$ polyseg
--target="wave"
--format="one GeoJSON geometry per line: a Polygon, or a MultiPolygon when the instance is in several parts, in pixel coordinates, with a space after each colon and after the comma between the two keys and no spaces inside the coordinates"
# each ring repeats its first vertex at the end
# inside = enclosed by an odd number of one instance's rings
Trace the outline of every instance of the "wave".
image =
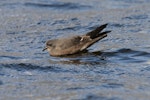
{"type": "Polygon", "coordinates": [[[61,9],[80,9],[87,8],[91,8],[91,6],[86,5],[82,5],[75,3],[65,2],[67,3],[63,2],[60,2],[48,3],[49,4],[45,3],[32,3],[28,2],[23,4],[26,6],[33,7],[38,7],[42,8],[40,7],[48,8],[61,9]]]}

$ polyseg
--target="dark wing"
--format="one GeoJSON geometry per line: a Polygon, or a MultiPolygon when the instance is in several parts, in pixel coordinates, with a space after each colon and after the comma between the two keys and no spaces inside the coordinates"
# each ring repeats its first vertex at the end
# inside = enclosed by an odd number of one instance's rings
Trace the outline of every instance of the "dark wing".
{"type": "MultiPolygon", "coordinates": [[[[89,32],[82,37],[87,37],[88,40],[86,44],[85,42],[85,44],[81,50],[83,50],[89,47],[100,40],[106,37],[108,35],[106,34],[112,31],[106,31],[102,32],[103,29],[106,28],[107,24],[103,24],[105,25],[102,25],[98,27],[94,30],[90,32],[89,32]]],[[[81,40],[83,40],[82,38],[81,40]]]]}
{"type": "Polygon", "coordinates": [[[107,31],[103,32],[97,35],[97,37],[93,39],[89,42],[86,44],[86,48],[90,47],[92,45],[102,39],[106,37],[107,37],[107,33],[112,32],[110,31],[107,31]]]}
{"type": "Polygon", "coordinates": [[[102,32],[101,31],[105,28],[107,28],[105,27],[109,24],[105,24],[103,25],[102,25],[96,28],[96,29],[92,31],[87,33],[86,36],[90,36],[91,39],[93,39],[99,36],[102,32]]]}

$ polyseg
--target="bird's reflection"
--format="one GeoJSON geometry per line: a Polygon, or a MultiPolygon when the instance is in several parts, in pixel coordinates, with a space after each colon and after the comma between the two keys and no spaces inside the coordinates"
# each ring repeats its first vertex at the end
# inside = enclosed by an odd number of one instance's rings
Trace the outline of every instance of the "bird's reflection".
{"type": "Polygon", "coordinates": [[[87,50],[84,51],[77,54],[64,56],[62,57],[53,57],[49,59],[49,62],[52,64],[76,64],[74,65],[83,64],[88,64],[92,65],[96,64],[94,65],[102,63],[106,63],[106,58],[107,57],[103,56],[103,52],[99,51],[91,52],[87,50]]]}

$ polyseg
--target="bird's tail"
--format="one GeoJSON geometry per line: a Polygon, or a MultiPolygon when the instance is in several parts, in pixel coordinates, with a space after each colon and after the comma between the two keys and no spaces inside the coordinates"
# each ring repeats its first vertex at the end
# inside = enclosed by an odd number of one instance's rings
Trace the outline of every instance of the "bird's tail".
{"type": "MultiPolygon", "coordinates": [[[[98,27],[94,30],[86,34],[86,36],[91,36],[89,37],[93,40],[89,42],[88,42],[85,47],[88,48],[89,47],[98,41],[106,37],[108,35],[106,34],[112,31],[106,31],[102,32],[103,29],[106,28],[107,24],[103,24],[105,25],[102,25],[98,27]]],[[[85,49],[84,47],[83,49],[85,49]]]]}
{"type": "Polygon", "coordinates": [[[104,35],[105,33],[107,37],[107,33],[112,32],[110,31],[106,31],[102,32],[103,29],[107,27],[106,26],[109,24],[105,24],[103,25],[102,25],[96,28],[96,29],[92,31],[87,33],[86,36],[90,36],[91,39],[93,39],[104,35]]]}

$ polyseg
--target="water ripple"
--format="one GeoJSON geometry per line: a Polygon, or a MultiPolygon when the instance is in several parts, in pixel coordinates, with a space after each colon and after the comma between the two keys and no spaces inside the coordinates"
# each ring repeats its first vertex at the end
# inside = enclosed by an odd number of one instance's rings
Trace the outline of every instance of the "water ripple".
{"type": "Polygon", "coordinates": [[[101,96],[90,94],[88,95],[84,98],[79,100],[121,100],[121,99],[114,97],[107,97],[101,96]]]}
{"type": "Polygon", "coordinates": [[[72,73],[77,73],[79,72],[71,69],[65,69],[61,67],[53,65],[45,66],[44,67],[33,64],[27,63],[15,63],[17,64],[13,63],[11,64],[0,64],[0,67],[1,65],[3,69],[3,67],[6,68],[13,69],[14,70],[21,71],[22,72],[31,70],[31,71],[35,70],[41,72],[41,71],[44,72],[48,72],[61,73],[62,72],[63,73],[67,72],[72,73]]]}
{"type": "Polygon", "coordinates": [[[33,7],[43,7],[46,8],[44,7],[49,8],[59,9],[57,8],[64,9],[69,9],[67,10],[72,9],[80,9],[87,8],[91,8],[91,6],[85,5],[81,5],[76,3],[66,2],[68,3],[60,2],[55,2],[50,4],[42,3],[34,3],[28,2],[23,4],[26,6],[33,7]]]}
{"type": "Polygon", "coordinates": [[[58,72],[62,70],[63,69],[61,69],[57,67],[49,66],[43,67],[31,64],[21,63],[17,63],[19,64],[2,64],[0,65],[6,68],[14,69],[20,71],[30,70],[34,70],[45,71],[43,72],[47,71],[51,71],[58,72]]]}
{"type": "Polygon", "coordinates": [[[148,58],[150,57],[150,53],[143,51],[138,51],[127,48],[122,48],[124,49],[119,49],[114,51],[108,52],[104,52],[98,51],[92,52],[88,51],[82,52],[81,53],[67,56],[58,58],[57,57],[53,59],[51,59],[48,61],[52,64],[60,63],[61,64],[72,64],[79,65],[77,64],[85,65],[83,64],[94,65],[98,65],[96,64],[104,65],[110,62],[114,62],[115,64],[115,62],[124,63],[146,63],[148,58]],[[60,59],[58,60],[53,60],[55,59],[60,59]]]}
{"type": "Polygon", "coordinates": [[[120,49],[116,51],[112,52],[105,52],[104,51],[103,56],[107,56],[106,57],[111,59],[109,60],[115,61],[113,62],[117,62],[128,63],[126,62],[130,63],[143,62],[147,62],[147,58],[149,58],[150,57],[150,53],[143,51],[138,51],[126,48],[122,48],[124,49],[120,49]]]}
{"type": "Polygon", "coordinates": [[[3,85],[3,83],[0,79],[0,85],[3,85]]]}
{"type": "Polygon", "coordinates": [[[128,19],[133,20],[133,19],[137,20],[146,19],[148,18],[148,15],[144,14],[142,15],[133,15],[128,17],[122,18],[124,19],[128,19]]]}

